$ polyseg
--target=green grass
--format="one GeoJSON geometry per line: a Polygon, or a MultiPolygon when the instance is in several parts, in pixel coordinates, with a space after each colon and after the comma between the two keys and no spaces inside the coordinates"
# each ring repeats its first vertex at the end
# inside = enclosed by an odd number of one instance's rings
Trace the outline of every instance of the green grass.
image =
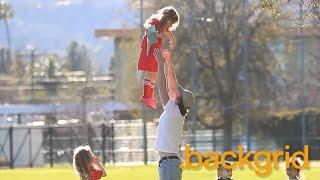
{"type": "MultiPolygon", "coordinates": [[[[0,180],[77,180],[73,170],[71,167],[56,167],[52,168],[44,168],[22,169],[0,169],[0,180]]],[[[142,166],[120,167],[114,167],[110,166],[112,167],[107,167],[107,171],[108,175],[105,179],[112,180],[158,180],[158,175],[157,166],[142,166]]],[[[233,173],[233,178],[236,180],[257,180],[261,179],[280,180],[285,180],[286,178],[285,173],[283,169],[277,170],[273,170],[270,176],[263,178],[258,177],[254,171],[246,170],[235,170],[233,173]]],[[[214,171],[203,170],[196,171],[183,171],[183,180],[215,180],[216,175],[214,171]]],[[[303,175],[304,179],[309,180],[319,180],[320,174],[320,166],[315,167],[311,166],[310,170],[304,170],[303,175]]]]}

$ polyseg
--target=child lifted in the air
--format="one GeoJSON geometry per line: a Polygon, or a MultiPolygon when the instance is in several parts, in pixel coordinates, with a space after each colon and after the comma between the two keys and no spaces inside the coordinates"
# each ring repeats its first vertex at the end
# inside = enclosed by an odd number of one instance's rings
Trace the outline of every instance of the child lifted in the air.
{"type": "Polygon", "coordinates": [[[146,21],[144,25],[145,29],[145,34],[142,41],[141,48],[140,56],[138,62],[138,70],[144,71],[143,90],[143,95],[140,100],[145,106],[150,108],[154,110],[156,109],[156,105],[153,94],[156,83],[157,75],[158,64],[156,58],[154,54],[154,50],[161,47],[164,36],[165,37],[169,38],[169,46],[172,51],[175,46],[176,42],[173,34],[171,33],[178,27],[179,23],[179,15],[175,8],[171,6],[168,7],[165,7],[159,10],[150,17],[146,21]]]}

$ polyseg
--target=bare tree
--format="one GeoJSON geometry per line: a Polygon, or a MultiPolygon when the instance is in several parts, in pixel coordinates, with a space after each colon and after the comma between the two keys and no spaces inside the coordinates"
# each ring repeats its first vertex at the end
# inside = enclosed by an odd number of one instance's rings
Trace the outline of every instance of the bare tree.
{"type": "Polygon", "coordinates": [[[8,18],[9,19],[13,17],[13,12],[11,7],[10,4],[9,4],[5,1],[1,1],[0,4],[0,20],[3,20],[5,26],[7,39],[8,46],[9,52],[10,55],[11,53],[11,43],[10,30],[8,22],[8,18]]]}
{"type": "MultiPolygon", "coordinates": [[[[181,24],[175,34],[177,37],[178,43],[175,52],[175,63],[180,81],[186,86],[190,88],[190,74],[188,70],[191,68],[198,68],[197,87],[197,100],[199,104],[199,108],[197,114],[198,119],[201,124],[212,129],[222,128],[224,132],[224,150],[230,150],[232,147],[232,139],[233,129],[239,131],[240,120],[242,119],[243,91],[242,82],[243,78],[242,65],[242,40],[243,36],[242,29],[242,0],[221,0],[217,1],[207,0],[197,1],[193,7],[189,7],[187,2],[178,1],[174,3],[181,15],[181,24]],[[188,18],[196,18],[195,38],[197,67],[191,67],[188,61],[190,53],[190,40],[188,27],[185,25],[188,18]],[[190,8],[194,8],[195,17],[189,17],[188,12],[190,8]],[[235,120],[239,123],[234,124],[235,120]]],[[[260,107],[269,108],[275,103],[277,86],[276,77],[272,70],[278,64],[268,46],[279,30],[272,23],[273,19],[273,15],[266,14],[260,3],[252,4],[248,15],[249,27],[249,70],[250,98],[249,100],[251,112],[255,111],[260,107]]],[[[157,3],[159,7],[170,4],[164,0],[157,3]]]]}

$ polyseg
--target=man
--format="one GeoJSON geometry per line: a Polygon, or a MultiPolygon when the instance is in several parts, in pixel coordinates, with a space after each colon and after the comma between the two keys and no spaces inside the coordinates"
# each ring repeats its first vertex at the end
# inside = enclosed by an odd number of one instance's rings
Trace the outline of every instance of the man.
{"type": "Polygon", "coordinates": [[[192,92],[184,89],[181,85],[178,85],[173,65],[171,52],[167,50],[162,50],[161,52],[157,51],[155,53],[157,57],[158,61],[158,79],[161,101],[164,106],[164,110],[160,117],[159,124],[157,129],[157,133],[155,146],[155,150],[159,152],[160,158],[159,165],[159,169],[160,180],[181,180],[182,171],[179,167],[181,161],[179,155],[179,147],[183,130],[184,119],[191,107],[194,102],[194,96],[192,92]],[[165,78],[164,69],[164,62],[165,60],[167,72],[165,78]]]}

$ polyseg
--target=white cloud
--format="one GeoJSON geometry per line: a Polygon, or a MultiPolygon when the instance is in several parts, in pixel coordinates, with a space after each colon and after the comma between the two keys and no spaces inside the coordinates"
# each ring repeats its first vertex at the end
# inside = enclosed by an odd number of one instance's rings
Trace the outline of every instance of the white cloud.
{"type": "Polygon", "coordinates": [[[76,5],[80,5],[84,3],[86,1],[82,0],[59,0],[54,4],[57,6],[65,6],[76,5]]]}

